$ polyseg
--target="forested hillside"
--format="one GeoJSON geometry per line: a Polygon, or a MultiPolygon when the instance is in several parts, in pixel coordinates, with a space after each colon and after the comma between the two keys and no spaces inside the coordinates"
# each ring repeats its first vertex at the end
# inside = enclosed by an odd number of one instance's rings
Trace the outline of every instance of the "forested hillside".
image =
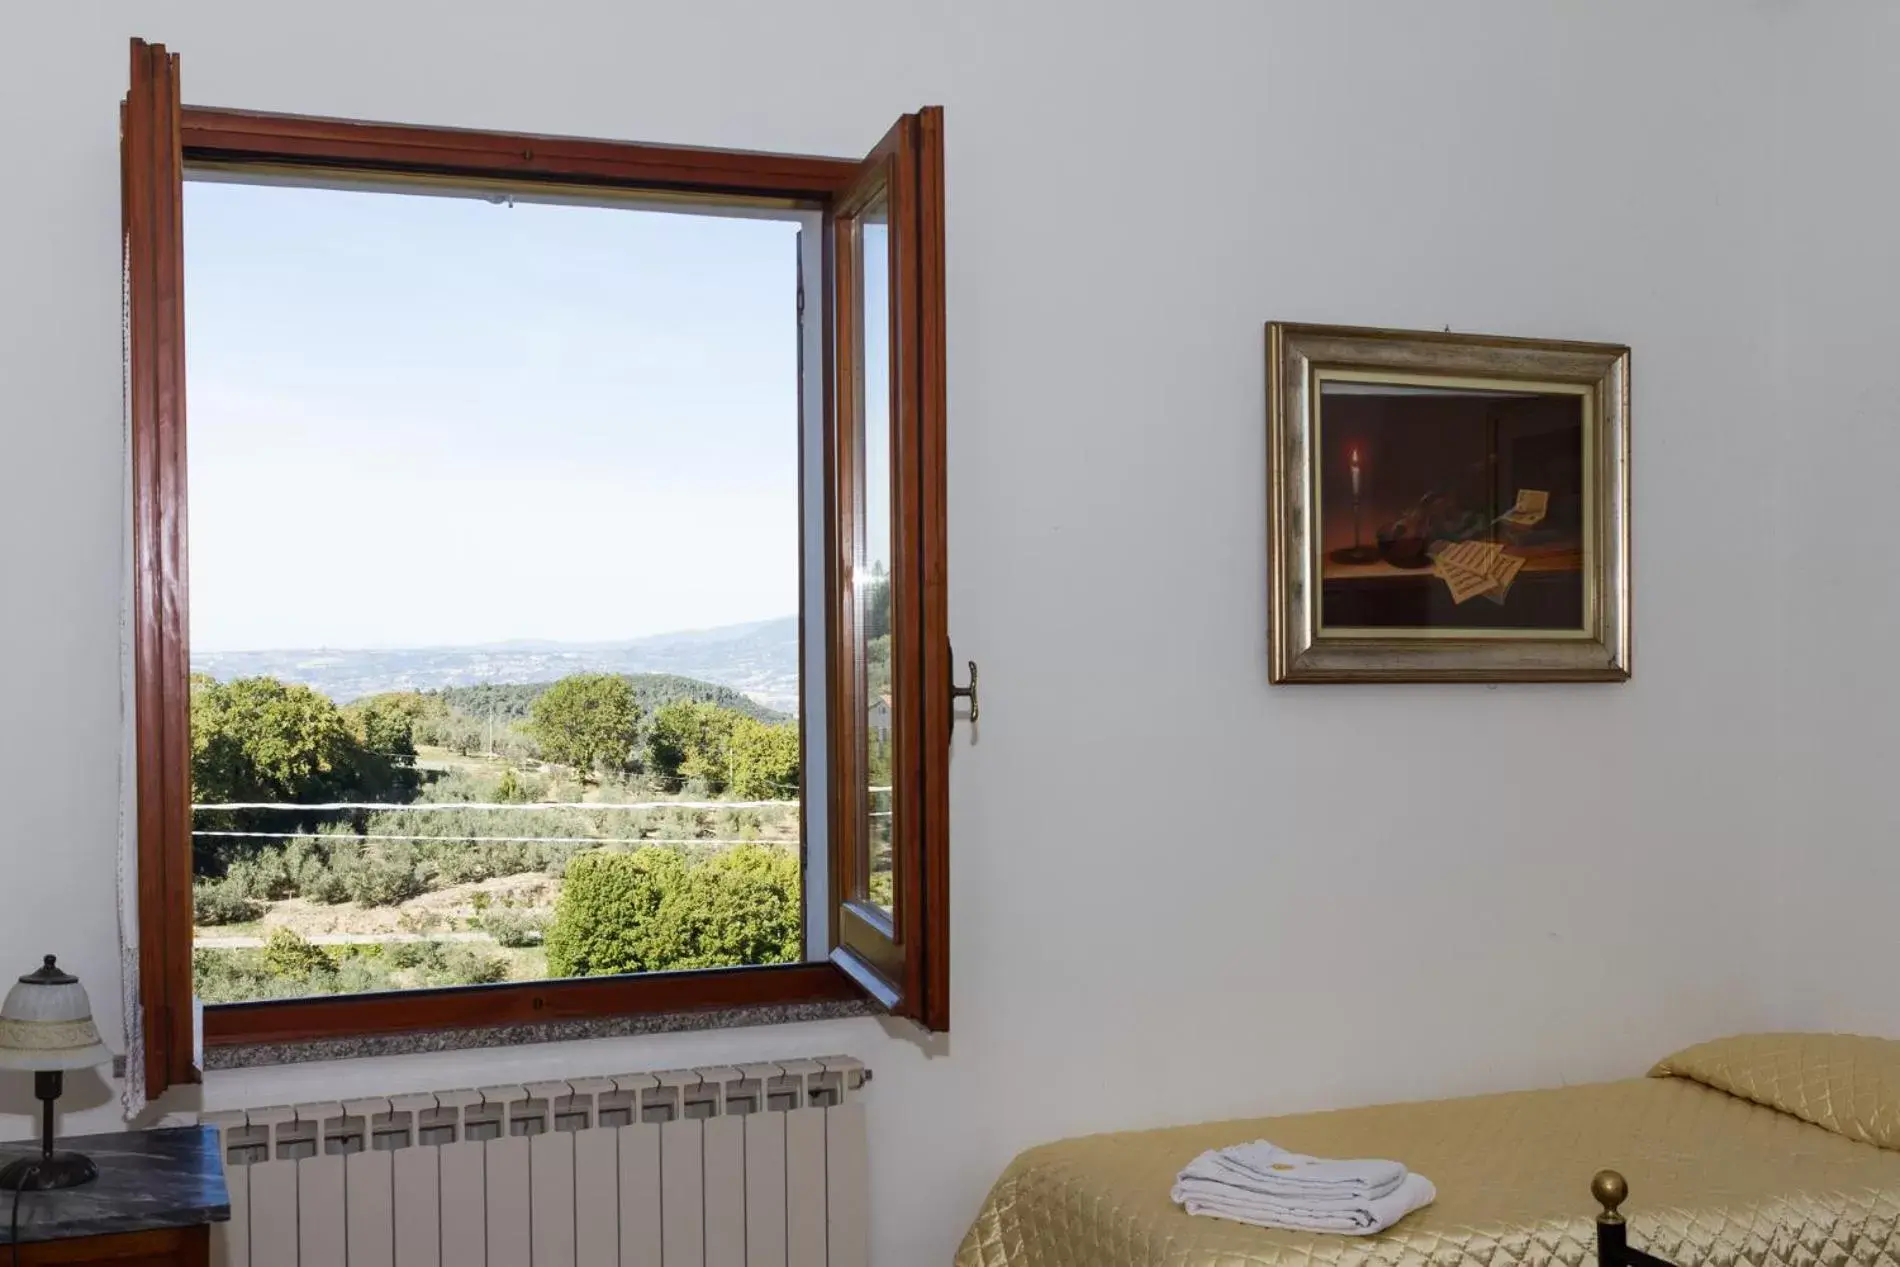
{"type": "Polygon", "coordinates": [[[794,720],[716,685],[673,675],[577,673],[552,683],[504,684],[370,695],[341,706],[319,691],[267,677],[192,681],[192,759],[197,982],[200,998],[216,1001],[599,973],[786,961],[800,954],[799,734],[794,720]],[[595,853],[588,889],[568,892],[569,863],[595,853]],[[636,904],[603,900],[601,886],[632,885],[646,897],[636,904]],[[601,946],[641,947],[615,956],[601,946]]]}
{"type": "MultiPolygon", "coordinates": [[[[632,688],[635,702],[648,715],[664,705],[680,699],[716,705],[772,725],[790,719],[788,714],[762,705],[732,688],[673,674],[621,674],[632,688]]],[[[447,711],[478,719],[494,717],[512,721],[527,718],[535,701],[555,684],[550,682],[462,685],[419,693],[428,699],[439,699],[447,711]]]]}

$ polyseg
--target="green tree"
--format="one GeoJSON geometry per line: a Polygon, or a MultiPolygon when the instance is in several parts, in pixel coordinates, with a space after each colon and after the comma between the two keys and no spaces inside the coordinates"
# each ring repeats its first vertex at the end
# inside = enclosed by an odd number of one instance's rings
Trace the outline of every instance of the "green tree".
{"type": "Polygon", "coordinates": [[[550,976],[563,977],[789,962],[800,957],[800,867],[794,850],[766,845],[740,845],[692,862],[678,849],[648,845],[624,854],[602,851],[583,854],[570,862],[545,945],[550,976]]]}
{"type": "Polygon", "coordinates": [[[208,926],[240,923],[258,919],[264,912],[263,904],[249,897],[227,879],[212,882],[200,881],[193,885],[193,899],[194,922],[200,926],[208,926]]]}
{"type": "Polygon", "coordinates": [[[797,793],[799,780],[799,734],[795,724],[769,726],[748,718],[740,718],[733,724],[727,746],[727,791],[733,797],[744,800],[789,799],[797,793]]]}
{"type": "Polygon", "coordinates": [[[420,696],[412,694],[405,695],[388,694],[358,699],[342,710],[367,748],[414,760],[415,754],[413,729],[420,714],[420,696]]]}
{"type": "Polygon", "coordinates": [[[436,727],[435,732],[439,737],[440,744],[465,757],[485,752],[485,725],[480,719],[460,714],[456,714],[442,720],[436,727]]]}
{"type": "Polygon", "coordinates": [[[344,788],[367,754],[333,702],[306,686],[285,684],[269,677],[245,678],[222,684],[200,674],[192,679],[191,722],[193,795],[199,802],[321,800],[344,788]]]}
{"type": "Polygon", "coordinates": [[[404,719],[410,732],[425,719],[446,714],[446,707],[431,695],[416,691],[389,691],[357,698],[344,708],[345,714],[395,716],[404,719]]]}
{"type": "Polygon", "coordinates": [[[334,959],[321,947],[310,942],[288,927],[278,927],[271,931],[263,951],[263,964],[275,976],[294,979],[303,978],[319,972],[333,971],[336,966],[334,959]]]}
{"type": "Polygon", "coordinates": [[[420,713],[421,697],[413,693],[392,693],[356,701],[343,710],[344,719],[351,728],[360,751],[353,763],[357,796],[363,799],[410,799],[420,783],[415,770],[416,753],[414,731],[420,713]]]}
{"type": "MultiPolygon", "coordinates": [[[[456,712],[499,723],[526,720],[531,714],[533,702],[554,684],[547,682],[530,683],[486,683],[422,692],[423,716],[456,712]]],[[[786,720],[786,715],[768,707],[731,688],[675,674],[624,674],[645,716],[678,698],[716,704],[769,723],[786,720]]]]}
{"type": "Polygon", "coordinates": [[[368,797],[408,799],[417,786],[409,720],[400,710],[377,706],[342,711],[327,697],[304,685],[286,684],[270,677],[240,678],[224,684],[199,674],[190,683],[193,798],[201,802],[256,800],[299,801],[368,797]]]}
{"type": "Polygon", "coordinates": [[[422,894],[427,889],[418,871],[413,846],[405,842],[382,846],[345,869],[339,869],[345,881],[350,899],[362,907],[395,906],[422,894]]]}
{"type": "Polygon", "coordinates": [[[594,852],[575,857],[568,865],[552,926],[544,939],[549,975],[555,978],[651,971],[665,966],[681,953],[681,947],[667,945],[660,939],[657,916],[664,896],[681,887],[687,865],[683,852],[669,848],[645,847],[626,853],[594,852]]]}
{"type": "Polygon", "coordinates": [[[644,741],[648,771],[669,778],[703,779],[716,786],[724,786],[728,776],[728,745],[736,725],[745,718],[735,711],[709,703],[679,698],[664,705],[655,712],[644,741]]]}
{"type": "Polygon", "coordinates": [[[560,680],[533,702],[530,729],[548,760],[571,766],[584,777],[598,767],[619,771],[628,768],[639,731],[640,712],[631,687],[624,678],[613,674],[574,674],[560,680]]]}
{"type": "Polygon", "coordinates": [[[497,803],[526,803],[530,798],[526,788],[513,767],[505,768],[494,789],[493,798],[497,803]]]}
{"type": "Polygon", "coordinates": [[[678,956],[664,966],[675,969],[705,968],[793,962],[801,957],[800,869],[797,854],[789,848],[750,844],[731,847],[701,860],[687,871],[684,884],[662,900],[657,940],[669,947],[679,947],[678,956]]]}
{"type": "MultiPolygon", "coordinates": [[[[191,678],[191,768],[193,799],[200,803],[261,801],[303,803],[337,800],[407,801],[419,786],[412,746],[405,737],[406,720],[400,708],[372,707],[345,713],[329,698],[309,688],[262,676],[220,683],[202,674],[191,678]]],[[[291,814],[275,811],[239,811],[200,815],[194,824],[202,829],[297,831],[332,820],[319,813],[291,814]]],[[[194,852],[194,869],[201,875],[220,875],[230,863],[253,852],[254,841],[234,840],[200,841],[194,852]]]]}

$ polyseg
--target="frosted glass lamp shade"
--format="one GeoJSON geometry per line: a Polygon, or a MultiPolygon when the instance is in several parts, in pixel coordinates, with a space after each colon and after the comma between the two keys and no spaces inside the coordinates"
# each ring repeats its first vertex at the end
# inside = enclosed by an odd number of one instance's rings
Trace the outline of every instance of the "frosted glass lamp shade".
{"type": "Polygon", "coordinates": [[[54,956],[47,955],[41,968],[17,980],[0,1006],[0,1069],[42,1072],[91,1068],[112,1060],[112,1053],[104,1046],[93,1019],[88,995],[75,977],[58,968],[54,956]]]}

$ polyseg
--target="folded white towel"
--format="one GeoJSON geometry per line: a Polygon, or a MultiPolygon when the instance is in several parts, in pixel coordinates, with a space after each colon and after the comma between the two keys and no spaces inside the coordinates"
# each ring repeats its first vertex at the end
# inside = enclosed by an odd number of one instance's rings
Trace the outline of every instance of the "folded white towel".
{"type": "Polygon", "coordinates": [[[1369,1200],[1384,1197],[1397,1190],[1408,1173],[1403,1163],[1383,1159],[1327,1160],[1290,1152],[1264,1140],[1203,1152],[1181,1171],[1180,1180],[1196,1179],[1238,1187],[1249,1192],[1299,1203],[1369,1200]]]}
{"type": "Polygon", "coordinates": [[[1433,1185],[1422,1175],[1407,1173],[1396,1188],[1382,1196],[1331,1201],[1274,1198],[1223,1183],[1184,1177],[1177,1180],[1172,1198],[1186,1208],[1186,1213],[1227,1219],[1264,1227],[1349,1235],[1369,1235],[1384,1231],[1412,1212],[1431,1203],[1437,1194],[1433,1185]]]}

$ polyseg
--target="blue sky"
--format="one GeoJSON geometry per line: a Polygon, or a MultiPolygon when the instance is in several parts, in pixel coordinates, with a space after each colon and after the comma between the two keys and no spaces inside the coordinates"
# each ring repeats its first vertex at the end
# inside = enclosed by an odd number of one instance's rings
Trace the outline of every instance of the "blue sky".
{"type": "Polygon", "coordinates": [[[798,610],[795,225],[790,222],[395,194],[195,182],[185,185],[192,646],[200,650],[465,644],[519,638],[606,640],[787,615],[798,610]]]}

